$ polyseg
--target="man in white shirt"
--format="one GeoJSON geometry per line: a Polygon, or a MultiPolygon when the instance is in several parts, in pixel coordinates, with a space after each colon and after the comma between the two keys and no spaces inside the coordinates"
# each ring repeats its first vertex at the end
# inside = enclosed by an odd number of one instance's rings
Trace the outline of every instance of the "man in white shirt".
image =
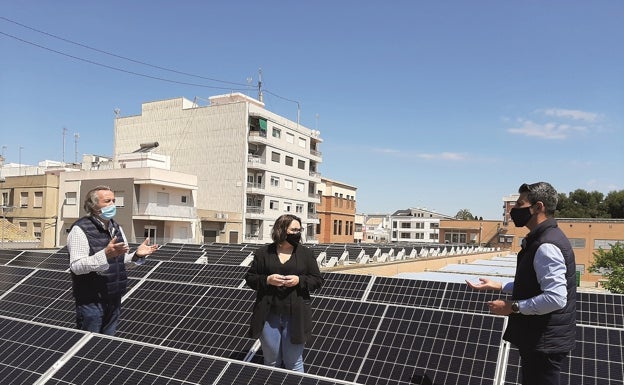
{"type": "Polygon", "coordinates": [[[126,237],[121,227],[113,219],[116,213],[114,192],[108,186],[98,186],[87,193],[84,204],[87,215],[76,221],[73,225],[67,239],[74,296],[76,301],[76,320],[78,329],[110,335],[115,333],[119,318],[122,297],[127,290],[127,280],[126,267],[130,268],[143,263],[145,257],[151,254],[157,249],[159,245],[149,245],[149,237],[134,251],[130,254],[126,237]]]}

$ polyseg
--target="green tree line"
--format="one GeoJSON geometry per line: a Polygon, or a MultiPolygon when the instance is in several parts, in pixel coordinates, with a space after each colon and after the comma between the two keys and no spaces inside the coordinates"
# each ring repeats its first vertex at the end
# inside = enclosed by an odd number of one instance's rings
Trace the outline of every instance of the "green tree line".
{"type": "Polygon", "coordinates": [[[578,189],[566,195],[565,193],[560,193],[556,212],[555,216],[559,218],[624,218],[624,190],[609,192],[605,197],[603,193],[596,191],[588,192],[582,189],[578,189]]]}

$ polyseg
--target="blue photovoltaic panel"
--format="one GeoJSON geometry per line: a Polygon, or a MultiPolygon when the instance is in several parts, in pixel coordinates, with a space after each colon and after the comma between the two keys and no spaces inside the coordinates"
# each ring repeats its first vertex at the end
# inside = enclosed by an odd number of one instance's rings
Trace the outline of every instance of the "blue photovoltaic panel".
{"type": "Polygon", "coordinates": [[[0,381],[3,385],[16,384],[33,384],[68,351],[73,347],[84,334],[74,331],[27,323],[23,321],[13,320],[0,317],[0,381]]]}
{"type": "Polygon", "coordinates": [[[465,311],[474,313],[491,314],[486,302],[499,299],[510,299],[510,296],[499,291],[478,291],[471,289],[464,283],[448,283],[446,288],[444,291],[444,296],[441,302],[441,308],[444,309],[460,311],[465,311]]]}
{"type": "Polygon", "coordinates": [[[324,379],[302,375],[296,372],[275,371],[267,367],[260,367],[233,363],[227,367],[220,380],[216,385],[264,385],[268,384],[283,385],[325,385],[342,384],[342,382],[336,382],[329,379],[324,379]]]}
{"type": "Polygon", "coordinates": [[[358,300],[362,300],[365,292],[369,285],[372,279],[372,276],[366,275],[335,273],[328,273],[326,272],[321,274],[325,280],[322,288],[312,293],[316,296],[323,296],[358,300]]]}
{"type": "Polygon", "coordinates": [[[69,272],[38,270],[30,276],[10,293],[0,300],[0,314],[13,317],[45,323],[58,326],[75,327],[75,306],[72,291],[71,277],[69,272]]]}
{"type": "Polygon", "coordinates": [[[169,282],[151,281],[145,281],[133,291],[129,298],[122,303],[123,310],[119,326],[117,336],[134,340],[158,344],[162,343],[204,295],[210,287],[169,282]]]}
{"type": "Polygon", "coordinates": [[[154,260],[147,258],[143,264],[126,269],[129,278],[136,278],[138,279],[143,278],[155,269],[156,265],[162,262],[154,260]]]}
{"type": "Polygon", "coordinates": [[[15,257],[23,252],[22,250],[2,249],[0,249],[0,265],[6,264],[7,263],[15,258],[15,257]]]}
{"type": "Polygon", "coordinates": [[[389,306],[372,343],[371,348],[362,366],[362,371],[355,381],[367,384],[407,385],[414,384],[474,385],[493,384],[496,377],[499,354],[502,347],[502,329],[505,319],[503,317],[397,306],[389,306]]]}
{"type": "Polygon", "coordinates": [[[205,296],[200,299],[190,311],[172,331],[162,343],[162,345],[195,352],[209,354],[227,358],[243,360],[253,345],[255,340],[247,337],[249,326],[249,320],[255,300],[255,292],[251,290],[220,287],[210,287],[205,296]]]}
{"type": "Polygon", "coordinates": [[[192,278],[191,283],[201,284],[214,286],[237,287],[244,283],[244,278],[249,268],[244,266],[206,264],[197,274],[197,275],[192,278]]]}
{"type": "Polygon", "coordinates": [[[33,273],[33,269],[25,268],[4,266],[0,266],[0,299],[3,294],[11,289],[19,282],[25,278],[29,274],[33,273]]]}
{"type": "Polygon", "coordinates": [[[325,298],[315,297],[312,302],[313,310],[313,337],[306,345],[304,352],[304,366],[307,373],[348,381],[354,380],[367,353],[385,311],[386,305],[334,298],[325,298]]]}
{"type": "Polygon", "coordinates": [[[160,263],[149,275],[149,279],[160,280],[183,283],[190,283],[196,275],[203,269],[204,265],[195,263],[181,262],[165,261],[160,263]]]}
{"type": "MultiPolygon", "coordinates": [[[[561,384],[586,385],[622,385],[624,377],[624,330],[618,329],[589,326],[577,326],[575,348],[562,363],[561,372],[561,384]]],[[[510,350],[504,385],[513,385],[521,383],[520,366],[520,358],[517,349],[513,348],[510,350]]]]}
{"type": "Polygon", "coordinates": [[[620,328],[624,328],[624,295],[607,293],[597,293],[577,292],[577,310],[576,314],[577,318],[577,323],[587,325],[611,327],[620,328]]]}
{"type": "Polygon", "coordinates": [[[63,365],[46,384],[123,385],[163,384],[174,385],[205,384],[214,384],[228,362],[220,360],[162,348],[97,336],[95,336],[63,365]]]}
{"type": "Polygon", "coordinates": [[[426,307],[431,308],[440,308],[442,300],[447,283],[443,282],[427,281],[394,278],[382,277],[376,277],[371,289],[366,300],[373,302],[378,302],[410,306],[426,307]]]}

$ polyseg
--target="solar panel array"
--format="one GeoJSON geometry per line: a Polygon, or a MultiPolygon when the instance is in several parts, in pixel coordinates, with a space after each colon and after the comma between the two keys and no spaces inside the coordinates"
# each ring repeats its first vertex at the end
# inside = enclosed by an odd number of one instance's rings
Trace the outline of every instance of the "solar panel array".
{"type": "MultiPolygon", "coordinates": [[[[117,335],[113,338],[73,330],[74,314],[70,276],[66,264],[43,263],[50,258],[60,258],[61,253],[21,253],[0,255],[5,262],[0,267],[0,383],[30,384],[41,378],[48,384],[86,383],[101,384],[275,383],[314,384],[347,383],[374,384],[517,384],[519,377],[519,361],[517,351],[501,340],[507,318],[490,315],[484,302],[500,297],[500,293],[471,291],[463,284],[323,272],[326,284],[313,297],[314,336],[304,350],[305,376],[261,366],[262,352],[256,341],[247,337],[247,324],[256,294],[244,286],[245,266],[201,264],[176,261],[148,260],[143,266],[130,270],[130,290],[124,299],[122,317],[117,335]]],[[[574,384],[621,384],[624,377],[623,295],[578,293],[577,346],[564,364],[563,378],[574,384]]]]}

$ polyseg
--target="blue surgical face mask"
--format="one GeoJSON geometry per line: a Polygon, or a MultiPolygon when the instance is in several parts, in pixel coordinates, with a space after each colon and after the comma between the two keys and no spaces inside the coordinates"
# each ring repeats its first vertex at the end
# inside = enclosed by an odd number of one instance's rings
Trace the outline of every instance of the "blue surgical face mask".
{"type": "Polygon", "coordinates": [[[105,219],[110,219],[114,217],[116,213],[116,206],[113,204],[110,205],[105,207],[104,206],[101,210],[101,212],[100,216],[105,219]]]}

